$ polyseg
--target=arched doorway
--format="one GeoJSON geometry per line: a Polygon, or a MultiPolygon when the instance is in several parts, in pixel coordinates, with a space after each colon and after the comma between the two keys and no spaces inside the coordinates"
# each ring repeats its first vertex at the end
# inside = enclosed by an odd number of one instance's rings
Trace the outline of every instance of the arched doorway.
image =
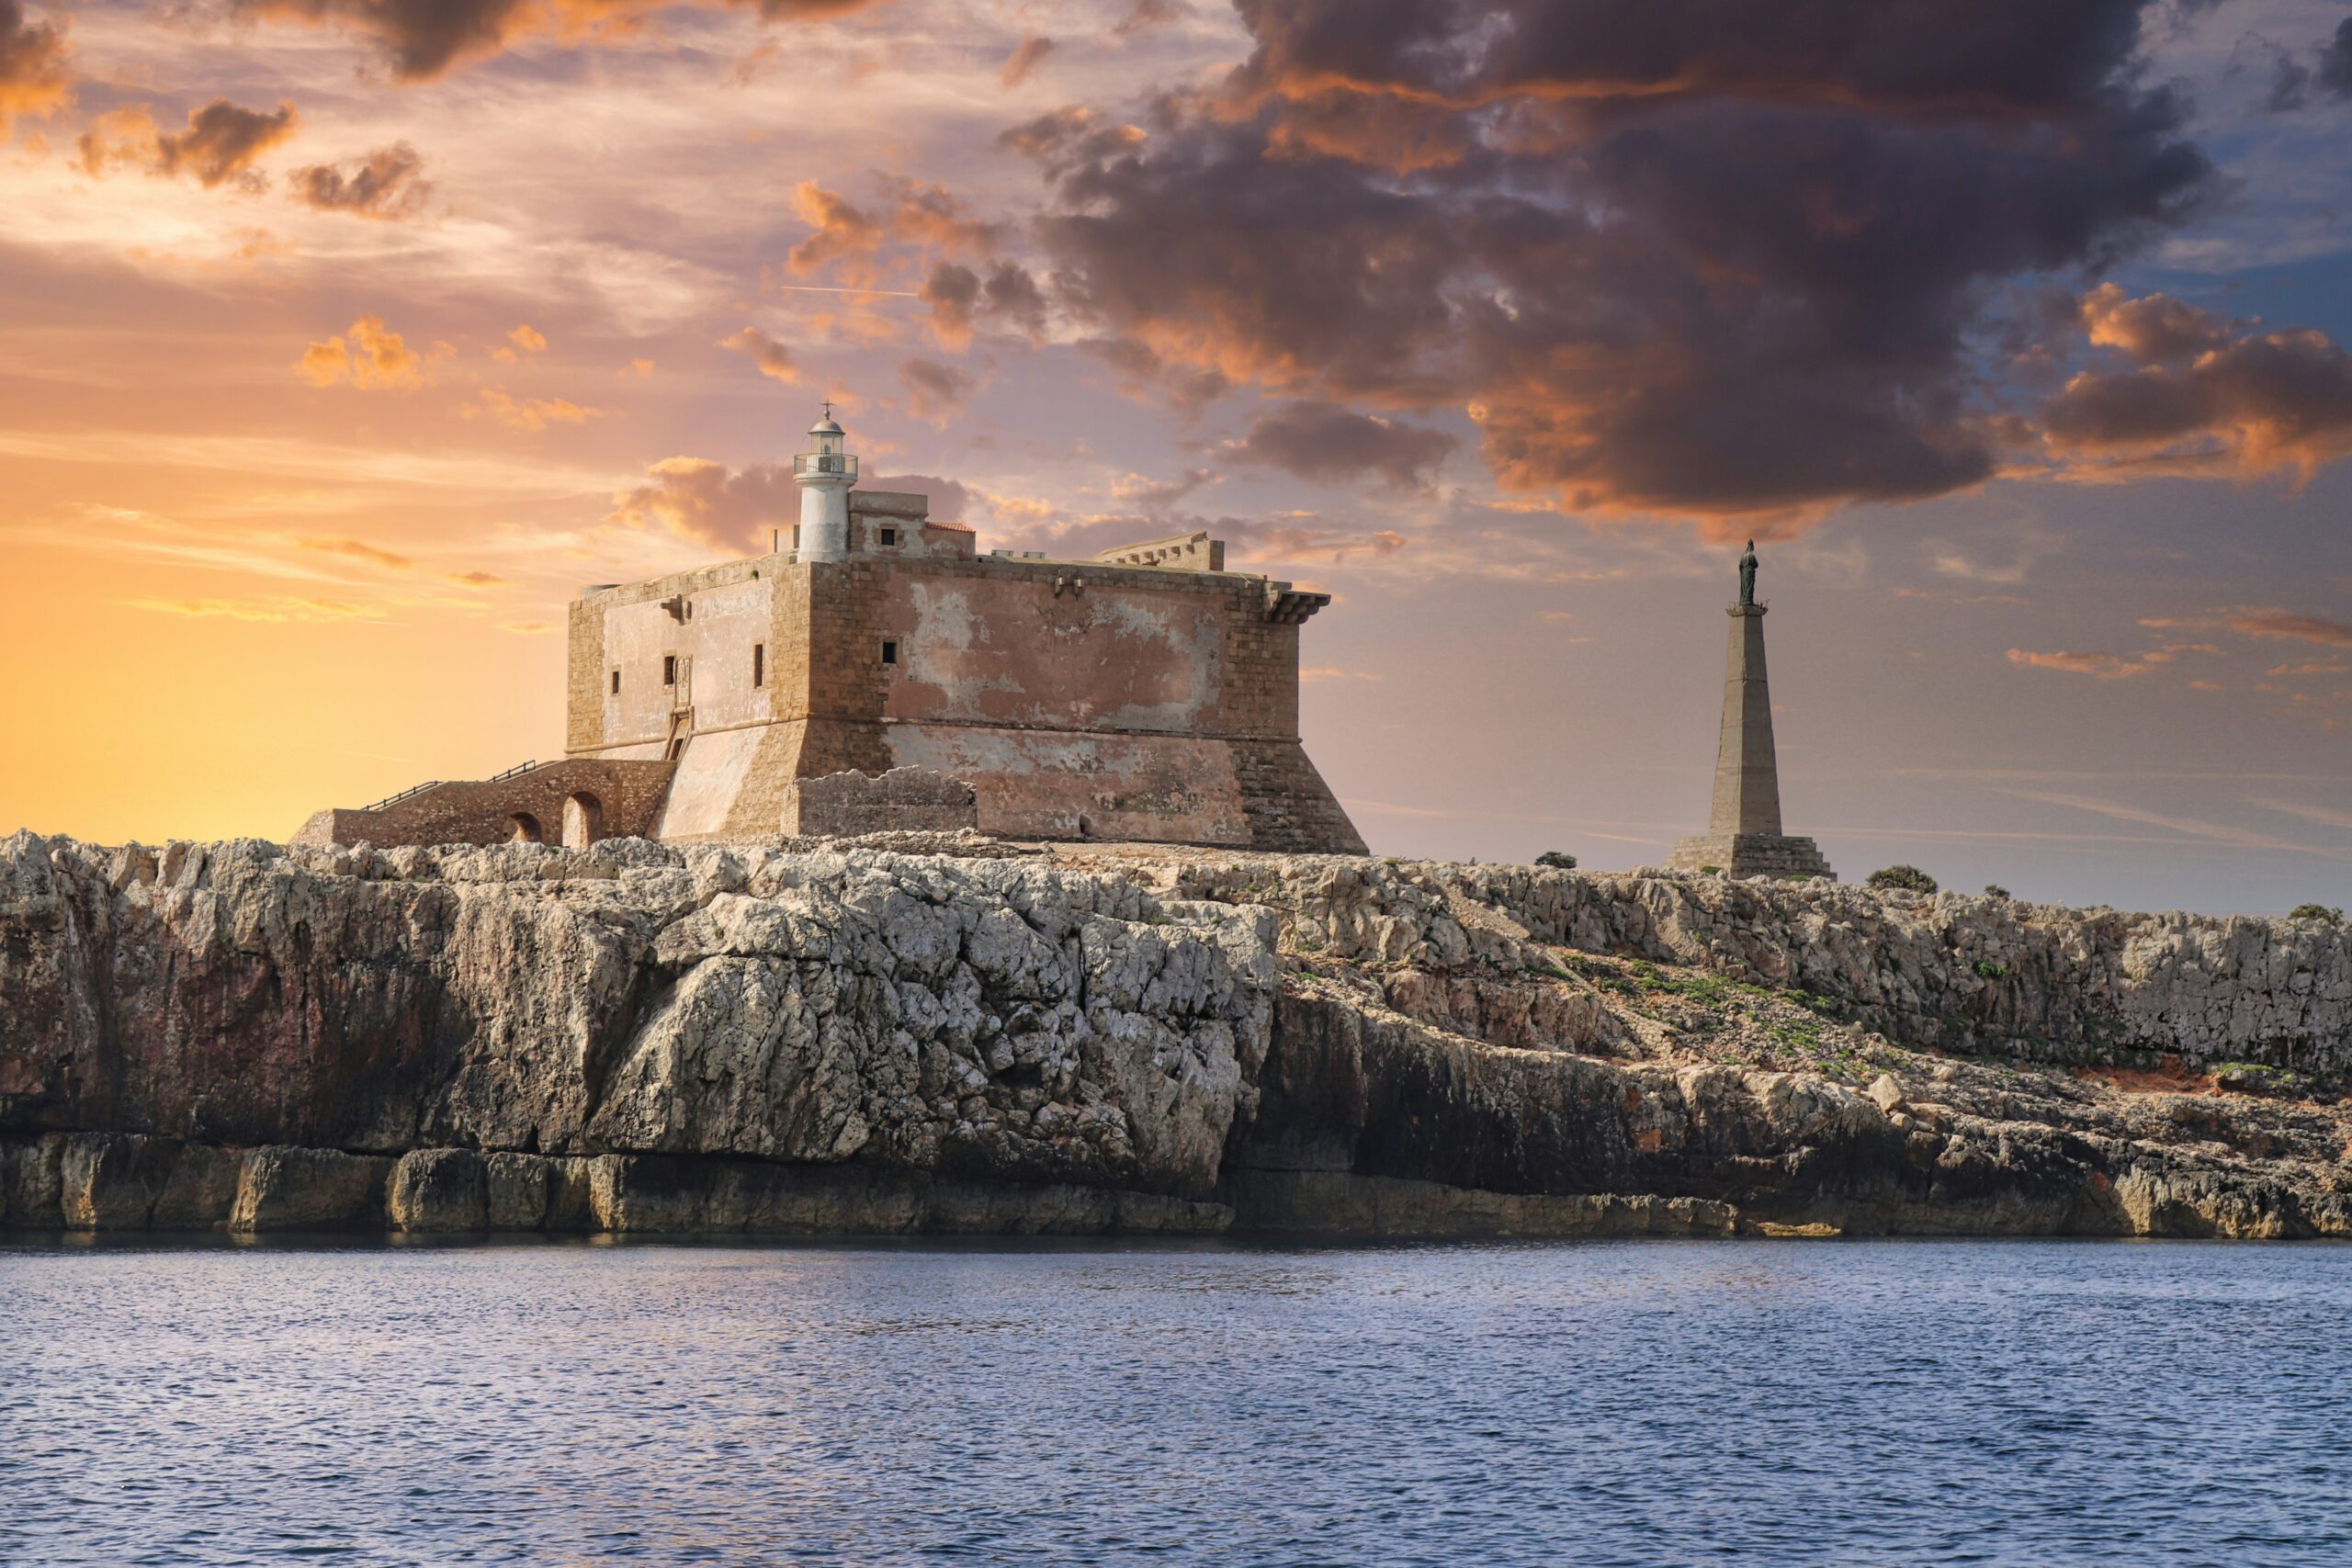
{"type": "Polygon", "coordinates": [[[563,846],[570,849],[584,849],[603,836],[601,802],[594,795],[583,791],[575,793],[567,797],[563,810],[563,846]]]}
{"type": "Polygon", "coordinates": [[[544,842],[543,829],[536,817],[526,812],[516,812],[510,817],[510,842],[544,842]]]}

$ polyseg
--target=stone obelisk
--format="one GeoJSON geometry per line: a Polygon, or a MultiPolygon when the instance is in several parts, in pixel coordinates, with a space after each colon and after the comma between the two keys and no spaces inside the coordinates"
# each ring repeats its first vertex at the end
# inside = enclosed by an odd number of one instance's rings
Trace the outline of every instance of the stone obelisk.
{"type": "Polygon", "coordinates": [[[1763,632],[1766,606],[1755,601],[1756,553],[1751,540],[1739,562],[1739,600],[1728,609],[1731,624],[1713,808],[1707,833],[1679,840],[1668,862],[1671,869],[1740,876],[1835,876],[1812,839],[1787,836],[1783,830],[1763,632]]]}

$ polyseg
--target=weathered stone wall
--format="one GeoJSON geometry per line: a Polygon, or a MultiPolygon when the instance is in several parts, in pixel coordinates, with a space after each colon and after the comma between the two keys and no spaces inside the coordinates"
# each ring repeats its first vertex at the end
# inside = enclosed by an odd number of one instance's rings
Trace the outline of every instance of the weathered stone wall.
{"type": "Polygon", "coordinates": [[[970,785],[952,776],[913,768],[897,768],[875,777],[854,770],[794,783],[787,790],[783,815],[786,833],[792,836],[847,837],[892,832],[956,832],[978,829],[975,795],[970,785]]]}
{"type": "Polygon", "coordinates": [[[559,843],[563,837],[567,802],[577,796],[587,806],[594,837],[641,837],[651,831],[669,787],[673,765],[664,761],[577,759],[546,764],[498,781],[458,781],[437,784],[380,810],[334,809],[314,814],[289,840],[296,845],[316,847],[368,843],[378,847],[503,843],[517,838],[559,843]]]}
{"type": "Polygon", "coordinates": [[[766,555],[584,593],[569,607],[566,745],[572,754],[660,755],[671,735],[673,713],[683,694],[662,677],[664,657],[686,660],[696,728],[704,730],[797,716],[796,701],[806,687],[787,637],[789,609],[779,602],[806,592],[806,581],[784,557],[766,555]],[[752,685],[752,647],[766,645],[764,682],[752,685]],[[663,604],[682,600],[683,617],[663,604]]]}

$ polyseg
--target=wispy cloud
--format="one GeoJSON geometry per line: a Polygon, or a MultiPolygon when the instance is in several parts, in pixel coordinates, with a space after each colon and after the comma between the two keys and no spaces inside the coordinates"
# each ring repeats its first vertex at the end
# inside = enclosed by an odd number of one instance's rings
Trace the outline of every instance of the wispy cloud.
{"type": "Polygon", "coordinates": [[[199,618],[222,618],[262,623],[318,623],[383,620],[388,613],[379,608],[340,601],[304,597],[279,596],[264,599],[132,599],[122,602],[131,607],[156,613],[199,618]]]}
{"type": "Polygon", "coordinates": [[[2123,821],[2161,828],[2190,839],[2252,849],[2352,859],[2352,847],[2340,848],[2309,845],[2235,825],[2153,812],[2119,802],[2070,794],[2017,791],[2005,791],[2017,798],[2079,810],[2123,821]]]}
{"type": "Polygon", "coordinates": [[[2248,802],[2264,809],[2290,816],[2322,826],[2352,830],[2352,813],[2341,809],[2312,806],[2275,799],[2262,798],[2248,802]]]}

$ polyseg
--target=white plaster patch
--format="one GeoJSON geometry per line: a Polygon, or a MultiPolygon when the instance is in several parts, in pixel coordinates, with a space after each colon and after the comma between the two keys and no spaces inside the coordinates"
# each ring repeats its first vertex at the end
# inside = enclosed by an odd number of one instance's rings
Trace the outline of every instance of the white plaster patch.
{"type": "Polygon", "coordinates": [[[673,777],[654,834],[663,840],[717,834],[722,829],[742,789],[766,726],[690,738],[673,777]]]}

